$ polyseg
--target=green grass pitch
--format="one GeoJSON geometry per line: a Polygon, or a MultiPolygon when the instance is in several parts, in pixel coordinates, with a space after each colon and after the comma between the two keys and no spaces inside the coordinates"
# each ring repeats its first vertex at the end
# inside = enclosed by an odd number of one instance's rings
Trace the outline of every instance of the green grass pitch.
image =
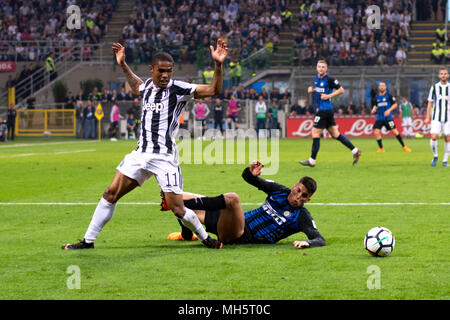
{"type": "MultiPolygon", "coordinates": [[[[322,140],[316,168],[304,168],[297,163],[310,157],[311,139],[279,141],[279,173],[267,177],[290,187],[305,174],[318,180],[318,190],[307,206],[327,243],[326,247],[298,250],[291,245],[294,240],[307,239],[303,234],[293,235],[274,245],[225,246],[223,250],[209,250],[199,242],[174,242],[166,240],[167,234],[180,229],[172,213],[160,212],[157,205],[136,203],[159,203],[159,189],[154,178],[119,201],[114,217],[104,228],[95,244],[97,249],[82,251],[62,251],[61,244],[82,238],[90,221],[97,202],[112,179],[116,167],[126,154],[136,148],[136,141],[81,141],[53,137],[49,138],[17,138],[16,143],[0,144],[1,181],[0,186],[0,299],[296,299],[449,299],[449,233],[450,171],[439,163],[435,168],[430,167],[431,155],[428,139],[412,139],[405,142],[414,152],[405,154],[395,139],[384,139],[386,153],[376,153],[377,145],[374,139],[352,139],[363,152],[359,163],[353,167],[351,153],[341,144],[330,139],[322,140]],[[363,248],[364,235],[371,228],[380,224],[393,231],[397,244],[392,254],[385,258],[372,258],[363,248]],[[80,289],[69,289],[73,273],[67,272],[71,265],[80,270],[80,289]],[[371,275],[367,269],[372,266],[378,267],[379,288],[370,289],[371,275]]],[[[240,176],[245,164],[181,164],[185,191],[211,195],[234,191],[239,194],[243,203],[261,203],[266,195],[244,182],[240,176]]],[[[439,152],[442,157],[443,139],[439,143],[439,152]]],[[[245,205],[243,209],[251,209],[256,205],[245,205]]]]}

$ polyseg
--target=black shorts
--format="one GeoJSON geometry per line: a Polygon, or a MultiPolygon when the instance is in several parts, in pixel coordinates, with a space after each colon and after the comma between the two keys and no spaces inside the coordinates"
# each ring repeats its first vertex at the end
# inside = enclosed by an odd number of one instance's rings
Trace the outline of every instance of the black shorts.
{"type": "MultiPolygon", "coordinates": [[[[205,223],[206,231],[214,234],[218,236],[217,226],[220,216],[220,210],[217,210],[213,211],[206,211],[205,214],[205,223]]],[[[224,242],[224,244],[242,244],[255,243],[255,242],[252,235],[250,230],[247,225],[245,223],[244,232],[240,237],[229,242],[224,242]]]]}
{"type": "Polygon", "coordinates": [[[334,117],[334,111],[332,110],[322,110],[318,111],[316,115],[315,115],[313,127],[315,128],[322,129],[326,129],[332,126],[336,126],[336,123],[334,117]]]}
{"type": "Polygon", "coordinates": [[[376,120],[373,126],[373,129],[382,129],[382,127],[384,127],[389,131],[395,129],[396,129],[395,123],[393,120],[385,121],[380,120],[376,120]]]}

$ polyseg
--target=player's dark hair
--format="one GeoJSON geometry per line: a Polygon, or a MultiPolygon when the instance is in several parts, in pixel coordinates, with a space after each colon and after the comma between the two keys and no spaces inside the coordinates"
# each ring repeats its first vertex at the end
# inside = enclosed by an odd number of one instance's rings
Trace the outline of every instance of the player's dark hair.
{"type": "Polygon", "coordinates": [[[172,56],[170,54],[163,52],[157,52],[153,57],[151,63],[151,65],[155,65],[160,61],[164,61],[169,62],[173,64],[174,64],[174,60],[172,56]]]}
{"type": "Polygon", "coordinates": [[[306,176],[302,178],[301,178],[299,182],[300,183],[302,183],[306,188],[310,194],[311,196],[315,192],[317,188],[317,184],[315,180],[313,178],[306,176]]]}

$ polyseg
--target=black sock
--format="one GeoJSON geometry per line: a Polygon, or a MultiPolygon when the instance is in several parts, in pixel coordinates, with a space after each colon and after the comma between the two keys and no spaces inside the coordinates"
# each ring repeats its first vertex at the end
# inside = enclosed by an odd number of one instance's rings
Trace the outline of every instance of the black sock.
{"type": "Polygon", "coordinates": [[[311,154],[311,158],[315,160],[317,156],[318,152],[320,148],[320,138],[313,138],[312,150],[311,154]]]}
{"type": "Polygon", "coordinates": [[[179,219],[177,219],[177,220],[180,225],[182,229],[181,233],[183,238],[183,239],[187,240],[191,240],[193,235],[193,233],[190,229],[183,225],[182,221],[179,219]]]}
{"type": "Polygon", "coordinates": [[[404,147],[404,143],[402,138],[400,134],[399,133],[396,137],[398,141],[399,141],[402,146],[403,147],[404,147]]]}
{"type": "Polygon", "coordinates": [[[185,200],[184,201],[184,205],[188,208],[194,210],[216,210],[225,209],[226,205],[225,200],[223,194],[220,195],[215,197],[202,197],[185,200]]]}
{"type": "Polygon", "coordinates": [[[349,149],[352,151],[355,147],[354,146],[348,138],[341,134],[340,134],[337,139],[338,140],[343,144],[349,149]]]}
{"type": "Polygon", "coordinates": [[[379,146],[379,148],[383,148],[382,139],[378,139],[380,140],[376,140],[379,146]]]}

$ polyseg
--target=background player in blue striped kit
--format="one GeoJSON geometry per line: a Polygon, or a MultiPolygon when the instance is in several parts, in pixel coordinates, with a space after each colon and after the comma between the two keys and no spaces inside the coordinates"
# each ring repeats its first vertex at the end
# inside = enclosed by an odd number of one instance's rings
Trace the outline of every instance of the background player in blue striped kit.
{"type": "MultiPolygon", "coordinates": [[[[309,202],[317,187],[316,181],[309,177],[302,177],[291,189],[272,181],[263,179],[258,176],[262,173],[263,164],[257,160],[243,171],[242,176],[245,181],[267,194],[265,201],[261,206],[253,210],[243,211],[239,197],[236,193],[228,193],[215,197],[207,197],[187,193],[183,194],[185,206],[193,210],[198,215],[201,222],[206,225],[206,230],[217,235],[219,240],[226,244],[239,244],[254,243],[271,244],[299,232],[303,232],[308,237],[308,241],[294,241],[293,245],[298,248],[317,247],[326,245],[325,240],[319,232],[309,212],[304,205],[309,202]]],[[[176,232],[169,235],[168,240],[193,240],[191,231],[182,226],[182,232],[176,232]]],[[[164,209],[164,198],[162,204],[164,209]]]]}
{"type": "Polygon", "coordinates": [[[393,132],[405,152],[411,152],[411,149],[407,147],[404,143],[402,138],[400,134],[396,128],[392,114],[392,111],[396,109],[398,105],[395,98],[391,94],[386,92],[387,87],[385,82],[380,82],[378,86],[378,96],[373,97],[372,104],[373,107],[372,112],[377,114],[376,120],[373,127],[375,136],[378,144],[379,148],[377,152],[385,152],[382,142],[381,133],[381,129],[384,127],[389,131],[393,132]]]}
{"type": "Polygon", "coordinates": [[[300,161],[299,163],[305,166],[315,167],[316,162],[316,158],[320,148],[320,138],[323,134],[323,130],[327,129],[331,136],[335,139],[339,141],[349,149],[353,155],[353,166],[357,163],[361,154],[361,151],[353,145],[349,139],[340,133],[336,125],[333,108],[330,99],[344,93],[344,88],[339,83],[337,79],[332,78],[327,75],[327,64],[325,60],[319,60],[317,64],[317,75],[314,81],[314,86],[310,86],[307,92],[313,94],[313,100],[316,101],[318,110],[315,116],[312,132],[313,143],[310,158],[305,161],[300,161]]]}

